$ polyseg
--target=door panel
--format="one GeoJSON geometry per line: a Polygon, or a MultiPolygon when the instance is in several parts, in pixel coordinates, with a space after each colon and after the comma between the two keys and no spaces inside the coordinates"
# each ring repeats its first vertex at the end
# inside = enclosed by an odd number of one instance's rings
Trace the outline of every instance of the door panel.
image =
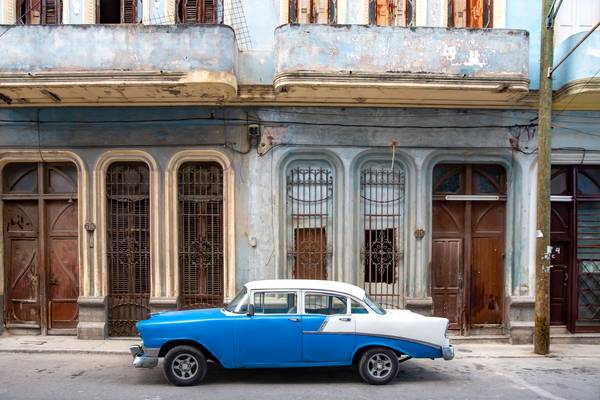
{"type": "Polygon", "coordinates": [[[49,329],[76,329],[78,318],[78,309],[77,300],[79,292],[78,240],[77,226],[78,228],[77,201],[60,200],[47,202],[46,206],[48,223],[48,237],[47,242],[49,257],[48,269],[46,282],[48,286],[47,294],[48,298],[49,329]]]}
{"type": "Polygon", "coordinates": [[[6,277],[7,281],[6,288],[6,324],[22,324],[36,326],[40,326],[39,255],[38,226],[38,214],[37,201],[24,201],[20,202],[6,201],[4,207],[5,241],[6,277]]]}
{"type": "Polygon", "coordinates": [[[455,329],[459,329],[461,325],[461,304],[462,292],[460,282],[462,275],[462,239],[434,239],[432,246],[432,262],[431,266],[432,282],[433,314],[436,316],[448,318],[450,322],[450,328],[455,329]]]}
{"type": "Polygon", "coordinates": [[[235,358],[237,366],[246,366],[272,364],[292,364],[301,362],[302,358],[301,330],[302,326],[302,317],[296,314],[270,315],[255,314],[251,317],[237,319],[235,329],[235,358]]]}
{"type": "Polygon", "coordinates": [[[503,290],[503,263],[500,254],[502,250],[502,239],[493,237],[491,238],[473,238],[473,265],[471,281],[471,324],[498,324],[502,323],[503,290]]]}
{"type": "Polygon", "coordinates": [[[567,324],[568,293],[570,254],[570,244],[565,242],[552,242],[553,249],[551,262],[553,267],[550,270],[550,324],[563,325],[567,324]]]}

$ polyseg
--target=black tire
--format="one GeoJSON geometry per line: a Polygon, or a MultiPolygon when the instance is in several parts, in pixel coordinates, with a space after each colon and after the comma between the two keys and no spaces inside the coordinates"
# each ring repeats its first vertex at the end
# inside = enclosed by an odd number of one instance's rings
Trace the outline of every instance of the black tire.
{"type": "Polygon", "coordinates": [[[358,370],[361,377],[366,383],[374,385],[383,385],[388,383],[396,377],[398,370],[398,355],[393,351],[386,348],[376,347],[378,348],[372,348],[364,352],[361,357],[358,366],[358,370]]]}
{"type": "Polygon", "coordinates": [[[169,350],[165,357],[163,364],[163,372],[168,381],[174,385],[179,386],[190,386],[199,384],[205,378],[207,371],[207,363],[206,358],[202,352],[194,347],[185,345],[180,345],[169,350]]]}

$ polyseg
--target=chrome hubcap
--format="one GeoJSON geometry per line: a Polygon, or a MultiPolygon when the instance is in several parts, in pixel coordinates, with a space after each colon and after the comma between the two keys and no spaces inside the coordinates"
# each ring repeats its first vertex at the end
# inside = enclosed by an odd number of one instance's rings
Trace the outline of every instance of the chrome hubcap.
{"type": "Polygon", "coordinates": [[[187,380],[193,378],[198,372],[199,368],[199,364],[197,359],[191,354],[184,353],[177,356],[173,361],[171,365],[171,369],[174,375],[181,379],[187,380]]]}
{"type": "Polygon", "coordinates": [[[369,358],[367,362],[367,369],[370,375],[377,378],[386,378],[392,371],[392,361],[388,355],[383,353],[376,353],[369,358]]]}

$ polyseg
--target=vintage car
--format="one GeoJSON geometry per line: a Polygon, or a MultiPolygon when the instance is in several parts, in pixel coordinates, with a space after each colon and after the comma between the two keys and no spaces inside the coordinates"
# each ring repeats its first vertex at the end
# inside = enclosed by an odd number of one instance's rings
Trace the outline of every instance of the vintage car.
{"type": "Polygon", "coordinates": [[[368,296],[363,289],[346,283],[311,280],[266,280],[247,283],[227,306],[221,309],[201,309],[158,313],[136,324],[143,344],[131,348],[135,367],[151,368],[157,366],[159,357],[164,357],[163,368],[166,378],[173,384],[183,386],[198,384],[204,379],[207,372],[207,359],[218,363],[227,368],[270,368],[356,365],[363,380],[371,384],[386,384],[396,376],[399,363],[412,358],[436,358],[453,359],[454,351],[447,336],[448,320],[443,318],[427,317],[405,310],[385,310],[368,296]]]}

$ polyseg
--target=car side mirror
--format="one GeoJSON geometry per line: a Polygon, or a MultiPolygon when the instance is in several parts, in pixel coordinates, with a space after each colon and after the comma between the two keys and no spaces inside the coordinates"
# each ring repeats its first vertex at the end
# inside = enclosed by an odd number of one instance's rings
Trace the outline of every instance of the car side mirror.
{"type": "Polygon", "coordinates": [[[249,304],[247,310],[247,316],[254,316],[255,312],[255,308],[254,304],[249,304]]]}

